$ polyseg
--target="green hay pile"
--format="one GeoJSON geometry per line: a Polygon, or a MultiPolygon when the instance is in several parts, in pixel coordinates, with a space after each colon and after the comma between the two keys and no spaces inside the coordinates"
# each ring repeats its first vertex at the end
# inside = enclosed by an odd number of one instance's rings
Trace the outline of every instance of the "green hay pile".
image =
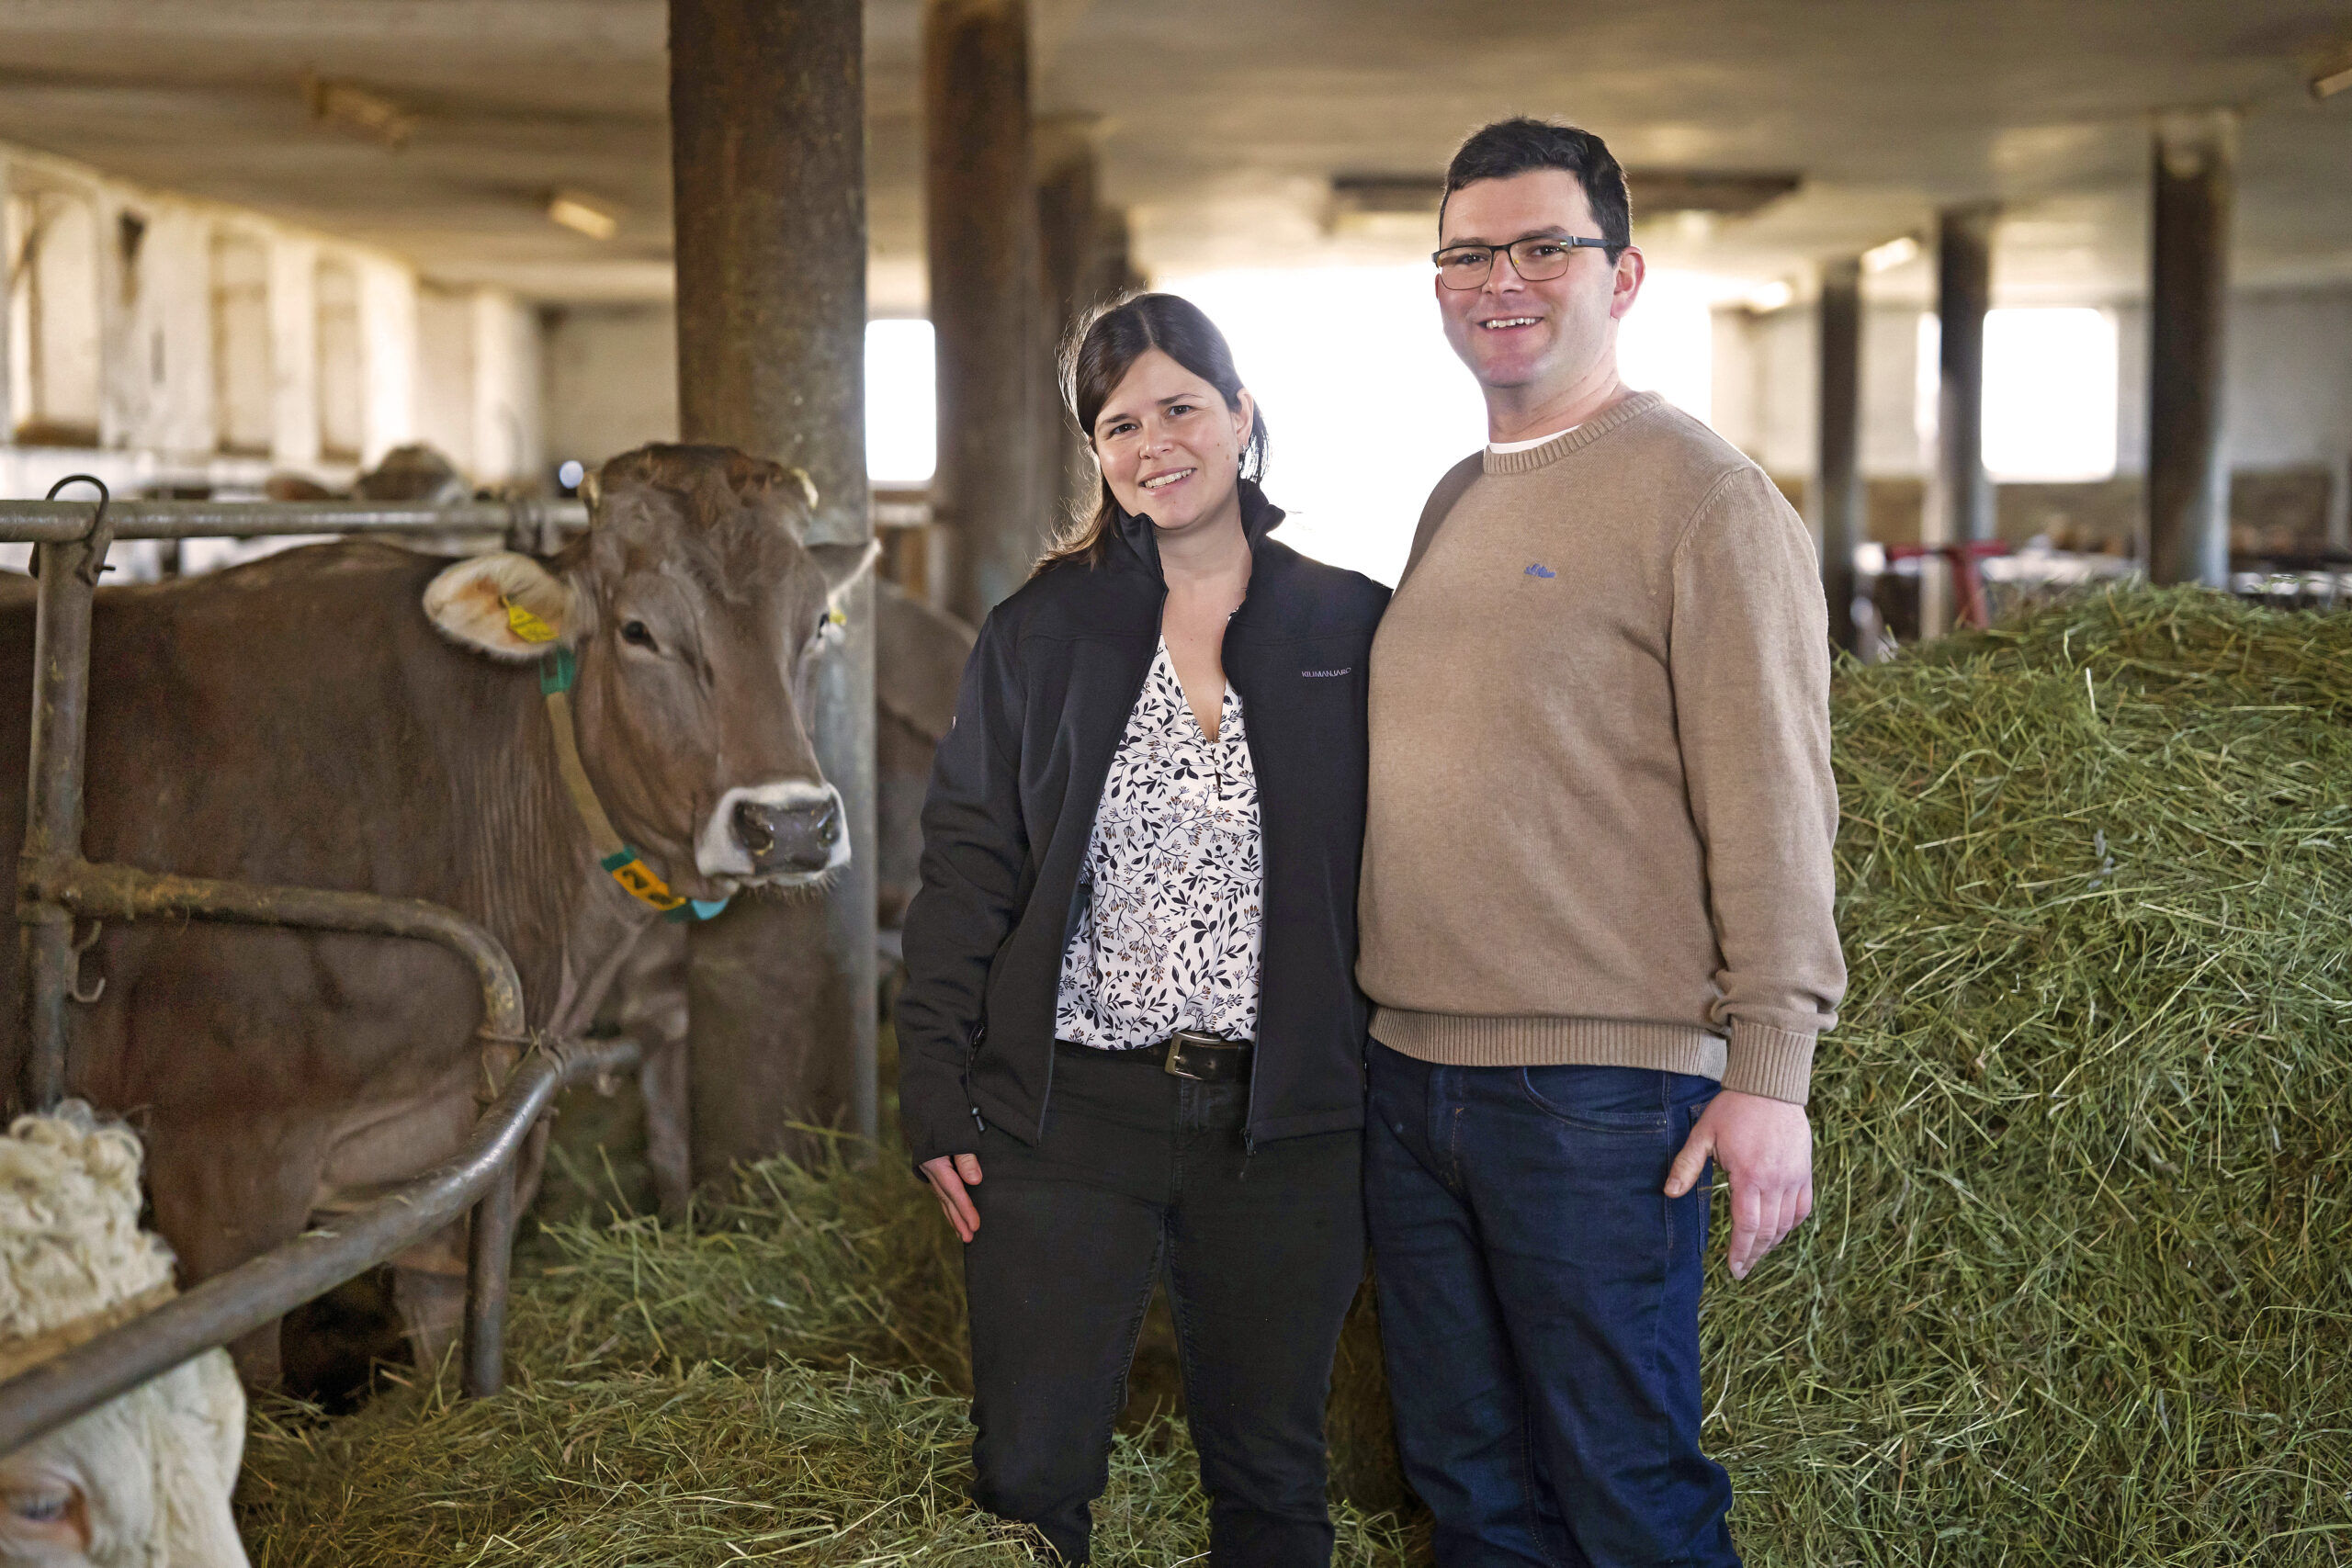
{"type": "Polygon", "coordinates": [[[2193,592],[2095,596],[1841,682],[1837,702],[1841,920],[1853,987],[1816,1078],[1820,1209],[1790,1256],[1709,1300],[1711,1437],[1746,1497],[1734,1520],[1753,1557],[1775,1563],[2335,1563],[2352,1560],[2352,617],[2276,615],[2193,592]]]}
{"type": "MultiPolygon", "coordinates": [[[[826,1160],[805,1168],[779,1161],[748,1168],[741,1195],[674,1230],[646,1217],[560,1223],[540,1242],[555,1262],[518,1275],[508,1330],[511,1389],[500,1399],[465,1404],[450,1397],[451,1379],[380,1397],[356,1416],[326,1423],[279,1404],[258,1416],[238,1501],[255,1567],[452,1564],[721,1564],[774,1558],[798,1563],[1021,1563],[1034,1559],[1025,1534],[981,1517],[968,1506],[960,1278],[952,1235],[902,1164],[851,1163],[839,1145],[826,1160]]],[[[1163,1417],[1117,1439],[1109,1494],[1095,1506],[1099,1562],[1164,1562],[1206,1551],[1206,1510],[1181,1431],[1163,1417]]],[[[1401,1524],[1351,1509],[1342,1514],[1339,1562],[1370,1566],[1407,1560],[1401,1524]]]]}
{"type": "MultiPolygon", "coordinates": [[[[1819,1204],[1814,1222],[1743,1285],[1715,1274],[1707,1303],[1709,1441],[1739,1488],[1733,1528],[1751,1564],[2352,1563],[2352,620],[2250,611],[2207,594],[2140,592],[2088,598],[1840,679],[1835,705],[1842,806],[1841,917],[1854,989],[1816,1074],[1819,1204]]],[[[741,1200],[679,1231],[639,1219],[556,1226],[549,1269],[517,1275],[513,1392],[473,1406],[420,1389],[325,1425],[281,1412],[255,1431],[241,1502],[256,1564],[1020,1562],[1027,1549],[964,1504],[960,1296],[945,1227],[894,1156],[865,1164],[754,1169],[741,1200]]],[[[1175,1562],[1204,1550],[1204,1513],[1181,1432],[1164,1421],[1121,1438],[1100,1529],[1103,1562],[1175,1562]]],[[[1375,1510],[1396,1501],[1363,1321],[1343,1350],[1333,1431],[1347,1493],[1375,1510]]],[[[1417,1561],[1395,1515],[1343,1513],[1343,1562],[1417,1561]]]]}

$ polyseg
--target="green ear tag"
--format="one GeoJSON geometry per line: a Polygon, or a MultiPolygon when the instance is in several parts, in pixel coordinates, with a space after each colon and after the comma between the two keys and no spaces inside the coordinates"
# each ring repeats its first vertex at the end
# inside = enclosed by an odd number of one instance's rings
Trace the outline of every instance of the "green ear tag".
{"type": "Polygon", "coordinates": [[[576,679],[576,654],[569,647],[558,647],[542,655],[540,661],[540,682],[543,695],[568,693],[576,679]]]}

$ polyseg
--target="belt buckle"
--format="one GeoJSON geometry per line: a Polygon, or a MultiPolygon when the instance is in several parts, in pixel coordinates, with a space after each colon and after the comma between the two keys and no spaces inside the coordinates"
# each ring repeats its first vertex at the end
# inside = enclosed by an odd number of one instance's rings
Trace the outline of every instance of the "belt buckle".
{"type": "Polygon", "coordinates": [[[1182,1065],[1184,1051],[1188,1044],[1204,1043],[1211,1038],[1198,1032],[1179,1030],[1169,1038],[1167,1053],[1163,1065],[1165,1072],[1171,1076],[1194,1081],[1206,1081],[1201,1074],[1189,1070],[1182,1065]]]}

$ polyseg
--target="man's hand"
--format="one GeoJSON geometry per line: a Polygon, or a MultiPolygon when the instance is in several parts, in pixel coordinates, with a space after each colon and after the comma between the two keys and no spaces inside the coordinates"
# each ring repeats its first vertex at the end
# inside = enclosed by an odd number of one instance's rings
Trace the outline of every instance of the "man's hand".
{"type": "Polygon", "coordinates": [[[967,1188],[982,1182],[981,1166],[976,1154],[961,1154],[938,1157],[923,1162],[920,1168],[933,1188],[941,1205],[962,1242],[969,1243],[976,1235],[980,1221],[967,1188]]]}
{"type": "Polygon", "coordinates": [[[1758,1095],[1724,1089],[1706,1109],[1671,1167],[1664,1192],[1678,1199],[1690,1190],[1710,1156],[1723,1166],[1730,1179],[1733,1228],[1728,1262],[1733,1278],[1743,1280],[1751,1269],[1812,1212],[1814,1196],[1811,1168],[1812,1139],[1804,1108],[1758,1095]]]}

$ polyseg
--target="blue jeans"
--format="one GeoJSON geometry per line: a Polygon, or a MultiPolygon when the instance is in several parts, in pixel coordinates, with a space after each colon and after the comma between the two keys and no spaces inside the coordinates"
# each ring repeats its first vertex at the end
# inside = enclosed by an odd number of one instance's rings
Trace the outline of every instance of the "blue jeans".
{"type": "Polygon", "coordinates": [[[1698,1312],[1708,1217],[1708,1178],[1678,1201],[1661,1192],[1672,1160],[1718,1086],[1706,1078],[1647,1069],[1606,1066],[1474,1067],[1426,1064],[1374,1043],[1369,1047],[1371,1104],[1363,1172],[1382,1328],[1405,1473],[1436,1517],[1435,1551],[1442,1568],[1523,1564],[1544,1568],[1738,1568],[1725,1520],[1732,1493],[1724,1472],[1702,1453],[1698,1312]]]}

